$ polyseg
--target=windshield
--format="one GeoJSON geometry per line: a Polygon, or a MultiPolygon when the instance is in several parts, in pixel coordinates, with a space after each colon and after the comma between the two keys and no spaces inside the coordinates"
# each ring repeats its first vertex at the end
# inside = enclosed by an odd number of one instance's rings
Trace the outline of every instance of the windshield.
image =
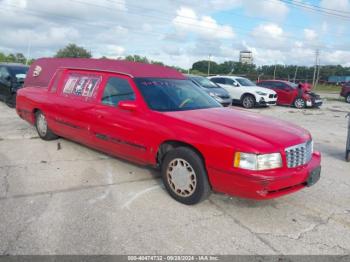
{"type": "Polygon", "coordinates": [[[194,76],[196,77],[190,77],[190,79],[194,80],[196,82],[201,86],[207,88],[217,88],[219,87],[208,79],[204,77],[198,76],[194,76]]]}
{"type": "Polygon", "coordinates": [[[246,78],[236,78],[235,80],[242,86],[256,86],[255,84],[248,79],[246,78]]]}
{"type": "Polygon", "coordinates": [[[293,88],[297,88],[298,86],[299,85],[288,81],[286,83],[293,88]]]}
{"type": "Polygon", "coordinates": [[[17,66],[13,67],[10,67],[9,70],[12,74],[12,75],[16,77],[17,80],[23,80],[26,76],[26,74],[29,68],[24,66],[17,66]]]}
{"type": "Polygon", "coordinates": [[[189,80],[166,79],[154,78],[136,78],[135,81],[147,104],[152,110],[161,111],[178,111],[200,109],[219,107],[221,107],[221,105],[193,83],[189,80]]]}

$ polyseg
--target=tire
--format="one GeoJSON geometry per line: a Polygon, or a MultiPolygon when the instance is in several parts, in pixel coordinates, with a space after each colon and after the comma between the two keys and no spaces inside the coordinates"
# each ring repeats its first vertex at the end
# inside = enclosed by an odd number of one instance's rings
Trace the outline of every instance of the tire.
{"type": "Polygon", "coordinates": [[[350,93],[348,94],[347,95],[345,99],[347,103],[350,103],[350,93]]]}
{"type": "Polygon", "coordinates": [[[186,205],[194,205],[208,198],[211,192],[211,188],[208,180],[207,173],[202,160],[198,154],[191,149],[186,147],[179,147],[170,151],[166,154],[163,162],[161,168],[162,179],[166,189],[172,198],[186,205]]]}
{"type": "Polygon", "coordinates": [[[58,138],[58,136],[53,133],[48,126],[47,122],[46,117],[41,111],[37,111],[35,114],[35,126],[38,134],[41,139],[49,141],[49,140],[53,140],[58,138]]]}
{"type": "Polygon", "coordinates": [[[295,108],[300,109],[302,109],[306,107],[306,103],[304,99],[300,98],[296,98],[293,104],[295,108]]]}
{"type": "Polygon", "coordinates": [[[244,95],[242,99],[242,106],[245,108],[249,109],[254,107],[256,102],[255,97],[252,95],[244,95]]]}

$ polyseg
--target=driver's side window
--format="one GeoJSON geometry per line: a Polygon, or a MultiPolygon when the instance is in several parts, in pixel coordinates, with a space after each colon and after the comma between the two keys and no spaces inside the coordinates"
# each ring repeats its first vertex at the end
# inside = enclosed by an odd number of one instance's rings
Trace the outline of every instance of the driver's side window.
{"type": "Polygon", "coordinates": [[[102,104],[114,106],[117,106],[120,101],[131,100],[135,100],[135,95],[133,90],[129,83],[126,79],[123,79],[115,77],[110,77],[105,87],[102,98],[102,104]]]}

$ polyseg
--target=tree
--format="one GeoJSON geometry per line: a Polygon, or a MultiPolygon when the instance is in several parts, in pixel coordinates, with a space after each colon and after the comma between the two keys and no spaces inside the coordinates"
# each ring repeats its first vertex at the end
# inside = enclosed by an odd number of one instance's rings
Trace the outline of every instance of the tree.
{"type": "Polygon", "coordinates": [[[71,43],[72,44],[68,44],[65,48],[58,50],[58,51],[55,56],[57,58],[63,58],[67,57],[72,58],[90,58],[92,57],[91,52],[88,51],[82,47],[80,47],[75,44],[71,43]]]}

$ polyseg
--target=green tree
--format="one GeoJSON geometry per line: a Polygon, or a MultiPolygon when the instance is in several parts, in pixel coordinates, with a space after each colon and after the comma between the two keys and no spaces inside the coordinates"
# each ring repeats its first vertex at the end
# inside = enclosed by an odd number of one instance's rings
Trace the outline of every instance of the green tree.
{"type": "Polygon", "coordinates": [[[92,57],[91,52],[88,51],[82,47],[80,47],[75,44],[71,43],[72,44],[69,44],[65,47],[62,49],[58,50],[55,56],[55,57],[60,58],[83,58],[90,58],[92,57]]]}
{"type": "MultiPolygon", "coordinates": [[[[196,62],[192,65],[192,69],[190,70],[196,70],[204,74],[207,74],[208,72],[209,61],[207,60],[202,60],[197,62],[196,62]]],[[[214,61],[210,61],[210,74],[218,74],[220,73],[220,69],[219,65],[215,62],[214,61]]]]}

